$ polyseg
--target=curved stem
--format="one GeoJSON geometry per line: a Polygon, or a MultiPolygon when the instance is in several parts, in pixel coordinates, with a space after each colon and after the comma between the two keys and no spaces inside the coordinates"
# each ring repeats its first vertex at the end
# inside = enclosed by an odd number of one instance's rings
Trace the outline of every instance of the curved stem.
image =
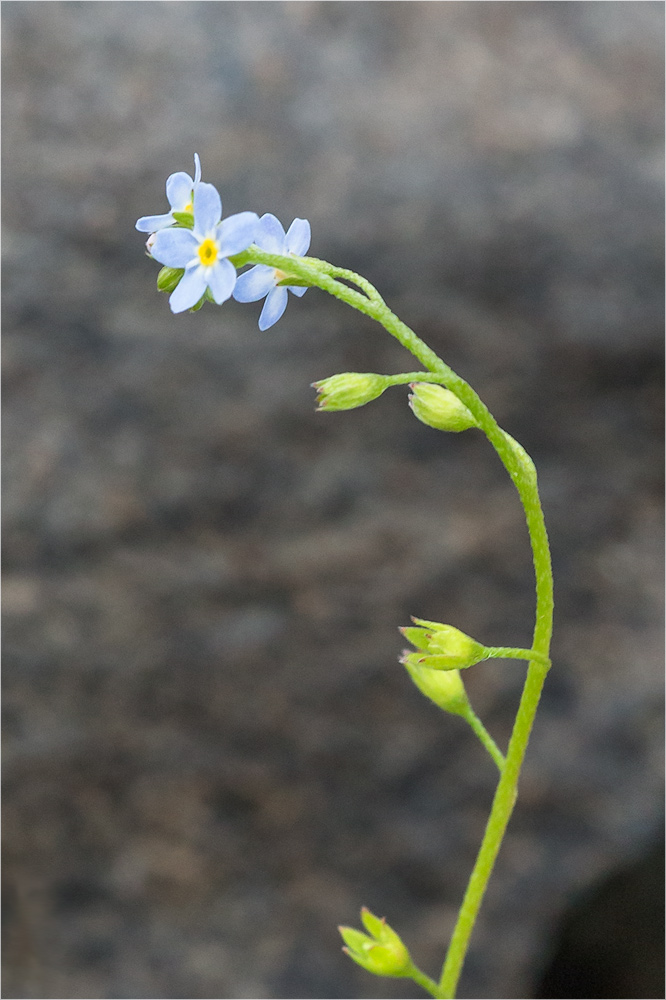
{"type": "Polygon", "coordinates": [[[468,723],[497,766],[501,775],[505,765],[505,760],[504,756],[495,742],[481,721],[470,707],[469,712],[462,716],[468,723]]]}
{"type": "Polygon", "coordinates": [[[439,986],[437,982],[432,979],[415,966],[413,964],[409,976],[409,977],[431,995],[435,998],[439,996],[439,986]]]}
{"type": "Polygon", "coordinates": [[[427,345],[388,308],[379,294],[364,278],[362,283],[352,278],[367,294],[362,294],[337,280],[332,272],[345,276],[330,265],[322,266],[312,258],[293,258],[267,254],[254,246],[231,260],[237,266],[247,263],[261,263],[278,268],[326,291],[377,321],[408,350],[469,409],[495,449],[518,491],[525,513],[532,551],[536,583],[536,616],[532,647],[538,658],[530,662],[505,761],[482,842],[463,901],[447,953],[438,987],[438,997],[454,998],[471,935],[494,864],[516,800],[519,775],[547,671],[553,612],[553,586],[550,553],[534,465],[522,446],[502,430],[473,389],[435,354],[427,345]]]}

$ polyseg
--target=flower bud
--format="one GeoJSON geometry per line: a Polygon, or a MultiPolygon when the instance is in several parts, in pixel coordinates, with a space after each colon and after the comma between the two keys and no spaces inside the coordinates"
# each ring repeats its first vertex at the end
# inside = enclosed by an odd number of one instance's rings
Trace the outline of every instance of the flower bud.
{"type": "Polygon", "coordinates": [[[488,657],[489,653],[487,648],[459,630],[449,625],[413,618],[417,628],[407,627],[400,630],[407,640],[417,648],[418,652],[405,651],[399,661],[408,668],[421,667],[436,670],[457,670],[469,667],[488,657]]]}
{"type": "Polygon", "coordinates": [[[184,268],[175,268],[163,266],[158,274],[157,281],[157,287],[158,291],[172,293],[180,281],[184,273],[184,268]]]}
{"type": "Polygon", "coordinates": [[[351,409],[362,406],[381,395],[387,387],[388,383],[387,377],[372,373],[357,373],[351,372],[335,375],[312,384],[317,391],[318,410],[338,411],[351,409]]]}
{"type": "Polygon", "coordinates": [[[434,428],[451,432],[458,432],[478,426],[475,418],[463,403],[449,390],[437,384],[425,383],[411,383],[412,392],[409,396],[409,404],[415,415],[420,421],[434,428]]]}
{"type": "Polygon", "coordinates": [[[402,661],[417,688],[440,708],[445,711],[465,717],[470,714],[470,706],[464,686],[458,670],[436,670],[428,668],[419,663],[413,663],[411,658],[419,654],[408,654],[402,661]]]}
{"type": "Polygon", "coordinates": [[[361,918],[369,935],[350,927],[340,926],[339,930],[347,947],[343,949],[354,961],[373,974],[395,977],[410,977],[413,967],[409,952],[397,934],[386,924],[385,919],[377,917],[364,907],[361,912],[361,918]]]}

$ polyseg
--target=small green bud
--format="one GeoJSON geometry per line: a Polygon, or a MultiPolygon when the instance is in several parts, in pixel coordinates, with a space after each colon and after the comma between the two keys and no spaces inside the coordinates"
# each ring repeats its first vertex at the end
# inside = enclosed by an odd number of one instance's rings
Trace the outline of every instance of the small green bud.
{"type": "Polygon", "coordinates": [[[418,649],[418,653],[404,651],[400,661],[409,669],[413,667],[421,667],[433,670],[454,670],[465,669],[487,658],[489,653],[486,647],[452,626],[420,619],[412,618],[418,628],[407,627],[400,630],[407,640],[418,649]]]}
{"type": "Polygon", "coordinates": [[[436,670],[425,667],[421,664],[412,662],[412,657],[419,654],[411,654],[402,660],[411,678],[419,690],[442,710],[465,717],[469,716],[470,706],[460,674],[458,670],[436,670]]]}
{"type": "Polygon", "coordinates": [[[157,281],[157,291],[171,293],[175,289],[184,273],[184,268],[175,268],[163,266],[158,274],[157,281]]]}
{"type": "Polygon", "coordinates": [[[387,387],[388,383],[387,377],[372,373],[356,373],[352,372],[335,375],[311,384],[317,391],[318,411],[337,411],[353,409],[362,406],[381,395],[387,387]]]}
{"type": "Polygon", "coordinates": [[[434,428],[451,432],[458,432],[478,426],[477,421],[467,407],[449,390],[437,384],[425,383],[411,383],[412,394],[409,395],[409,404],[416,417],[422,422],[434,428]]]}
{"type": "Polygon", "coordinates": [[[340,926],[339,930],[346,946],[343,950],[358,964],[373,974],[394,977],[410,977],[413,967],[409,952],[397,934],[386,924],[385,919],[377,917],[364,907],[361,912],[361,918],[369,935],[350,927],[340,926]]]}

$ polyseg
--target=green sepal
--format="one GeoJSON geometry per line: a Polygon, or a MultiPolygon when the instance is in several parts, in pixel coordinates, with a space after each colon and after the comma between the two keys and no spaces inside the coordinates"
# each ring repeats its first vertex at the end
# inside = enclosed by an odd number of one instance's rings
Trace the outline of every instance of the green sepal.
{"type": "Polygon", "coordinates": [[[185,268],[175,268],[163,266],[157,276],[157,288],[159,292],[163,292],[170,293],[175,290],[184,273],[185,268]]]}
{"type": "Polygon", "coordinates": [[[380,396],[388,386],[389,382],[388,378],[374,373],[364,373],[348,372],[335,375],[311,384],[318,393],[317,399],[318,411],[337,411],[353,409],[364,405],[380,396]]]}
{"type": "Polygon", "coordinates": [[[361,910],[361,918],[362,922],[369,934],[379,940],[386,933],[386,921],[374,915],[365,905],[361,910]]]}
{"type": "Polygon", "coordinates": [[[426,620],[411,616],[411,619],[416,625],[421,626],[425,629],[432,630],[445,629],[449,627],[443,624],[443,623],[426,620]]]}
{"type": "Polygon", "coordinates": [[[395,931],[387,925],[385,920],[377,917],[364,907],[361,913],[363,924],[370,933],[367,935],[353,928],[345,926],[339,927],[339,931],[347,946],[344,950],[357,964],[373,974],[394,977],[411,977],[414,967],[407,949],[395,931]]]}
{"type": "Polygon", "coordinates": [[[417,653],[405,652],[401,660],[406,666],[423,667],[433,670],[465,669],[489,657],[488,649],[469,636],[450,625],[413,618],[418,627],[414,628],[409,627],[401,629],[402,634],[418,649],[417,653]]]}
{"type": "Polygon", "coordinates": [[[444,711],[467,718],[470,714],[471,708],[460,674],[458,670],[433,670],[419,664],[415,664],[406,658],[403,663],[416,687],[435,704],[444,711]]]}
{"type": "Polygon", "coordinates": [[[311,283],[305,279],[292,275],[286,274],[285,277],[277,282],[277,286],[289,286],[312,287],[311,283]]]}
{"type": "Polygon", "coordinates": [[[206,295],[205,293],[196,304],[188,310],[192,313],[200,310],[206,300],[206,295]]]}
{"type": "Polygon", "coordinates": [[[179,212],[173,211],[172,216],[180,228],[184,228],[193,229],[194,223],[194,217],[192,213],[186,212],[179,212]]]}
{"type": "Polygon", "coordinates": [[[463,403],[449,390],[439,385],[428,383],[411,383],[412,394],[408,397],[410,406],[416,417],[423,423],[436,429],[451,432],[458,432],[478,426],[477,420],[463,403]]]}
{"type": "Polygon", "coordinates": [[[346,926],[340,926],[338,929],[345,943],[352,952],[361,952],[367,949],[370,943],[367,935],[354,928],[346,926]]]}
{"type": "Polygon", "coordinates": [[[429,638],[432,633],[428,630],[424,628],[410,627],[401,627],[400,631],[404,638],[418,649],[424,651],[428,649],[429,642],[429,638]]]}

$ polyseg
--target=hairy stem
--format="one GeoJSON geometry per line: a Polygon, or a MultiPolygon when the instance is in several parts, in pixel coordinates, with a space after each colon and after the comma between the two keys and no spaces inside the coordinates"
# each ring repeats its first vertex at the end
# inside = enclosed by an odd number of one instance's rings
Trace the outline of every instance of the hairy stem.
{"type": "MultiPolygon", "coordinates": [[[[435,354],[425,343],[390,310],[374,287],[359,276],[311,258],[294,258],[268,254],[254,247],[231,259],[236,267],[249,262],[265,264],[293,275],[303,283],[318,287],[377,321],[393,336],[440,382],[453,392],[470,411],[496,451],[518,491],[525,513],[532,550],[536,583],[536,615],[532,646],[535,657],[530,662],[512,733],[481,846],[471,875],[447,953],[437,991],[440,998],[454,998],[472,932],[516,799],[520,772],[542,689],[548,669],[553,610],[553,588],[550,552],[534,466],[524,449],[500,427],[473,389],[435,354]],[[353,282],[361,291],[352,288],[337,278],[353,282]]],[[[408,376],[396,376],[396,385],[408,376]]],[[[418,380],[410,374],[409,381],[418,380]]]]}

